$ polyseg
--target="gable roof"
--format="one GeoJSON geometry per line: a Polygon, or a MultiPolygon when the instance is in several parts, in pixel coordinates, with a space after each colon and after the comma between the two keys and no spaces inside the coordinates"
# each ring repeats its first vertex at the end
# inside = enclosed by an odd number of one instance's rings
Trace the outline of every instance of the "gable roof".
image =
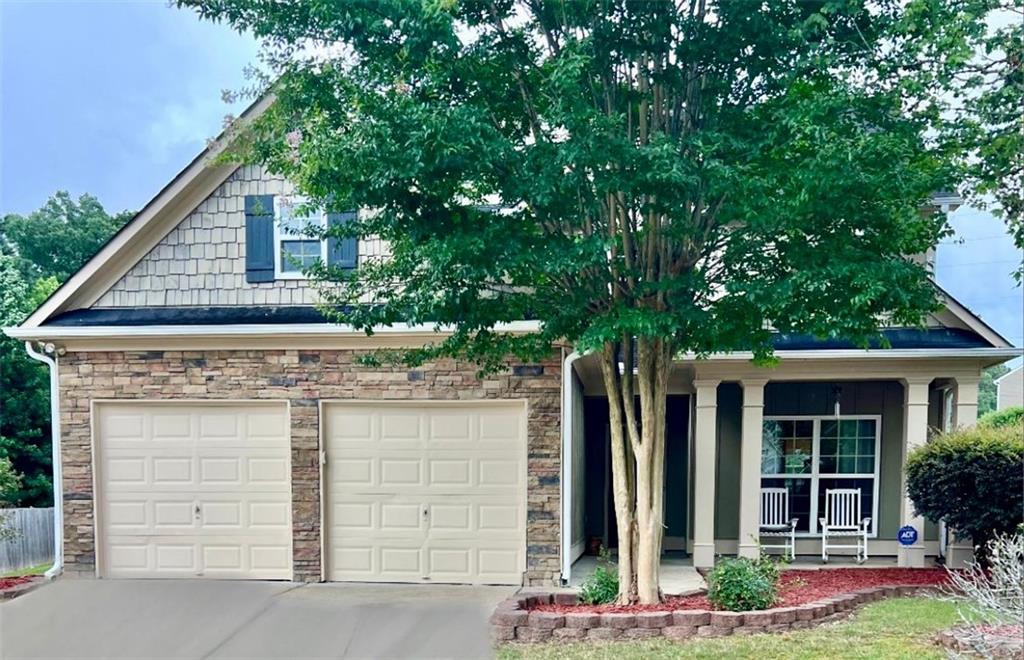
{"type": "MultiPolygon", "coordinates": [[[[152,249],[197,206],[210,195],[238,169],[238,164],[216,162],[231,142],[227,128],[165,186],[91,258],[33,312],[18,328],[24,330],[52,327],[56,330],[64,324],[54,323],[61,315],[92,305],[152,249]]],[[[1013,348],[1012,344],[946,291],[935,284],[948,314],[956,324],[980,337],[994,348],[1013,348]]],[[[274,95],[270,91],[251,104],[236,121],[235,127],[259,117],[273,103],[274,95]]],[[[959,198],[952,193],[937,193],[934,202],[944,208],[960,204],[959,198]]],[[[12,337],[21,333],[7,331],[12,337]]]]}
{"type": "MultiPolygon", "coordinates": [[[[19,327],[26,328],[38,328],[55,315],[80,306],[88,306],[98,298],[148,252],[195,207],[227,179],[240,165],[217,163],[216,158],[223,154],[230,143],[227,128],[222,133],[167,184],[127,223],[116,233],[77,271],[40,305],[19,327]]],[[[275,99],[273,93],[267,93],[252,103],[235,122],[236,127],[261,115],[275,99]]]]}

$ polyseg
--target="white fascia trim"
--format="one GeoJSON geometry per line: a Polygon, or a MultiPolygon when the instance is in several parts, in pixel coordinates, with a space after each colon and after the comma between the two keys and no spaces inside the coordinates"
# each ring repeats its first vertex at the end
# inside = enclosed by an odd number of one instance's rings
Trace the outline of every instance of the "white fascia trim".
{"type": "MultiPolygon", "coordinates": [[[[269,336],[367,336],[366,332],[345,324],[316,323],[312,324],[255,324],[213,325],[86,326],[11,327],[2,329],[7,336],[26,340],[74,338],[132,338],[155,337],[246,337],[269,336]]],[[[454,326],[441,325],[396,323],[392,325],[374,328],[372,335],[397,336],[426,336],[452,333],[454,326]]],[[[540,331],[540,323],[536,321],[516,321],[498,324],[494,328],[497,332],[514,333],[528,333],[540,331]]]]}
{"type": "MultiPolygon", "coordinates": [[[[979,357],[992,358],[1005,357],[1010,359],[1024,354],[1024,348],[1004,348],[933,349],[884,349],[868,350],[862,349],[780,350],[773,353],[774,357],[784,360],[853,359],[861,359],[970,358],[979,357]]],[[[713,354],[704,361],[749,361],[753,359],[753,352],[736,352],[725,354],[713,354]]],[[[697,361],[697,356],[691,352],[680,357],[685,361],[697,361]]]]}

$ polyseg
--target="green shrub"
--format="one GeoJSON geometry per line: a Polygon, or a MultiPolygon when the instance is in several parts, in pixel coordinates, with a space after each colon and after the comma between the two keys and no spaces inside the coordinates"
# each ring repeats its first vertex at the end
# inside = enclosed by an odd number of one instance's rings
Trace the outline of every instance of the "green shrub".
{"type": "Polygon", "coordinates": [[[581,603],[589,605],[596,605],[614,602],[618,596],[619,586],[618,570],[616,565],[611,562],[607,554],[603,553],[599,564],[593,573],[583,580],[580,588],[579,599],[581,603]]]}
{"type": "Polygon", "coordinates": [[[1024,406],[1016,406],[1000,410],[992,411],[980,417],[978,421],[978,426],[985,428],[996,428],[1011,427],[1017,425],[1024,424],[1024,406]]]}
{"type": "Polygon", "coordinates": [[[777,602],[777,587],[779,576],[779,565],[770,558],[764,555],[756,561],[748,558],[728,558],[717,563],[708,576],[709,587],[707,598],[716,607],[732,611],[744,611],[768,609],[777,602]]]}
{"type": "Polygon", "coordinates": [[[910,454],[906,465],[907,492],[914,504],[916,513],[932,520],[942,520],[959,533],[969,535],[974,545],[984,547],[996,534],[1011,534],[1024,519],[1024,422],[1007,426],[978,426],[959,430],[938,437],[910,454]]]}

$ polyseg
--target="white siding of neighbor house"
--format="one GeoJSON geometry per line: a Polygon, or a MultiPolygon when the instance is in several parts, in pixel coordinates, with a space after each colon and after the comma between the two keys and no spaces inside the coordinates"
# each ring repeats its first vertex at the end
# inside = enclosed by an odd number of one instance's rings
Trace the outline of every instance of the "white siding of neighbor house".
{"type": "MultiPolygon", "coordinates": [[[[291,184],[257,166],[241,166],[213,193],[190,213],[116,283],[93,304],[93,308],[254,305],[309,305],[317,302],[317,292],[304,281],[292,279],[261,283],[246,282],[244,200],[246,195],[286,195],[294,192],[291,184]]],[[[382,254],[381,241],[360,241],[359,260],[382,254]]]]}
{"type": "Polygon", "coordinates": [[[997,409],[1001,410],[1012,407],[1019,406],[1024,406],[1024,367],[1019,367],[1014,370],[1006,374],[997,381],[997,409]]]}

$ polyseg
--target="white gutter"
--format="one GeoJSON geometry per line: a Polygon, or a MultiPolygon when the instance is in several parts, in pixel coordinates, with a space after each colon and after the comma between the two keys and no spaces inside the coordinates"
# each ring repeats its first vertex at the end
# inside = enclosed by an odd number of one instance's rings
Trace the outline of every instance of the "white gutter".
{"type": "Polygon", "coordinates": [[[562,412],[561,417],[562,425],[561,482],[561,521],[560,525],[562,566],[561,571],[561,580],[563,584],[569,584],[571,577],[571,569],[572,559],[571,554],[573,517],[572,513],[573,421],[573,373],[572,364],[582,356],[574,351],[564,359],[562,369],[562,412]]]}
{"type": "Polygon", "coordinates": [[[52,461],[52,486],[54,509],[54,564],[45,574],[45,578],[52,579],[60,575],[63,569],[63,499],[61,449],[61,433],[60,420],[58,367],[56,359],[34,349],[31,342],[26,341],[25,348],[30,357],[48,365],[50,377],[50,398],[52,461]]]}
{"type": "MultiPolygon", "coordinates": [[[[773,356],[780,359],[798,360],[833,359],[866,359],[887,358],[902,359],[925,358],[951,358],[1004,357],[1008,359],[1024,354],[1024,349],[1012,347],[1008,348],[996,348],[981,347],[977,348],[948,348],[884,349],[826,349],[782,350],[774,351],[773,356]]],[[[754,357],[752,352],[744,351],[731,353],[715,353],[706,357],[704,361],[750,361],[754,357]]],[[[685,353],[680,359],[685,361],[698,359],[694,353],[685,353]]]]}
{"type": "MultiPolygon", "coordinates": [[[[367,336],[366,332],[348,325],[325,323],[305,323],[301,324],[235,324],[213,325],[157,325],[135,326],[56,326],[4,328],[4,333],[14,338],[25,340],[40,339],[166,337],[243,337],[285,335],[322,336],[367,336]]],[[[453,332],[455,326],[397,323],[392,325],[374,328],[372,334],[390,336],[428,336],[453,332]]],[[[536,332],[541,328],[538,321],[516,321],[497,324],[494,329],[499,332],[520,333],[536,332]]]]}

